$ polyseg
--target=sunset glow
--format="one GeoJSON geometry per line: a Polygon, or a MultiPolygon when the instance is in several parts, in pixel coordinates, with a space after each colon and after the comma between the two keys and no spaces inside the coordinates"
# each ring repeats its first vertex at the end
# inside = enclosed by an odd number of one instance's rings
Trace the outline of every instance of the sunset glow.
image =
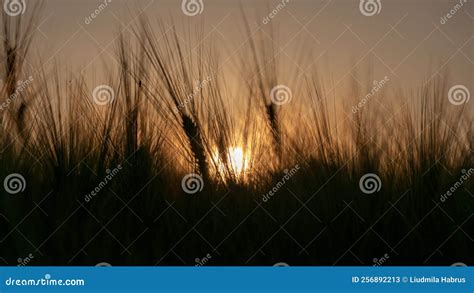
{"type": "Polygon", "coordinates": [[[217,151],[213,156],[216,163],[219,173],[224,174],[231,170],[233,175],[237,176],[241,176],[248,168],[249,156],[248,152],[244,152],[243,147],[230,147],[227,151],[226,156],[227,162],[223,162],[222,158],[217,151]]]}

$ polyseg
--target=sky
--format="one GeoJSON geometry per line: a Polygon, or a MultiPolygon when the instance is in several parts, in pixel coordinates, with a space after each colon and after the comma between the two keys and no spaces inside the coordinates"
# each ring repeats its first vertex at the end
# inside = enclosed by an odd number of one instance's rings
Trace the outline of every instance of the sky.
{"type": "MultiPolygon", "coordinates": [[[[360,78],[355,72],[366,72],[369,63],[373,70],[373,79],[380,80],[386,76],[404,86],[415,86],[426,80],[449,72],[453,84],[464,84],[471,88],[474,83],[474,0],[455,0],[360,0],[375,2],[378,13],[369,16],[364,14],[359,0],[241,0],[241,4],[254,29],[259,28],[265,30],[271,26],[276,31],[274,41],[281,63],[292,67],[301,77],[309,73],[314,66],[322,76],[335,84],[351,78],[360,78]],[[302,50],[311,52],[313,57],[302,62],[297,58],[302,50]],[[449,13],[451,18],[441,19],[449,13]]],[[[241,51],[246,49],[246,36],[238,1],[224,0],[184,0],[189,1],[202,1],[200,14],[189,16],[182,12],[182,0],[47,0],[38,25],[33,49],[48,65],[55,63],[73,71],[83,71],[91,80],[100,79],[103,65],[114,67],[114,52],[117,33],[122,30],[127,33],[131,31],[142,10],[152,21],[160,18],[175,21],[184,42],[189,41],[183,33],[200,25],[204,26],[205,41],[212,41],[220,50],[220,58],[228,63],[227,70],[231,70],[241,51]]],[[[33,0],[26,0],[26,12],[31,5],[33,0]]]]}

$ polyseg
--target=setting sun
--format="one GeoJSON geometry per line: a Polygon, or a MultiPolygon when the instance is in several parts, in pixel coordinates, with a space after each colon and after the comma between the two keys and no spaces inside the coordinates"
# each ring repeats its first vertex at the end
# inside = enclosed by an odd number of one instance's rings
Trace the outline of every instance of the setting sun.
{"type": "Polygon", "coordinates": [[[226,158],[227,164],[224,162],[217,151],[214,155],[214,159],[217,164],[217,168],[220,174],[225,173],[230,170],[234,175],[240,176],[248,168],[248,164],[249,158],[248,153],[245,153],[242,147],[231,147],[227,149],[226,158]]]}
{"type": "Polygon", "coordinates": [[[247,160],[244,156],[244,153],[242,148],[238,147],[233,147],[235,148],[229,148],[229,152],[228,150],[231,166],[235,173],[239,174],[247,168],[247,160]]]}

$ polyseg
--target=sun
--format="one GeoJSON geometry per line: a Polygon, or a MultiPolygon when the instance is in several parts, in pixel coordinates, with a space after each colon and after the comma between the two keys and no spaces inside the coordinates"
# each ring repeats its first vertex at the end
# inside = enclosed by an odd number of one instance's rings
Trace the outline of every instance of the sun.
{"type": "Polygon", "coordinates": [[[228,149],[228,153],[230,161],[231,166],[235,173],[241,174],[247,167],[247,161],[245,157],[244,156],[244,152],[242,148],[240,147],[232,147],[228,149]]]}
{"type": "Polygon", "coordinates": [[[215,161],[217,162],[218,170],[220,174],[226,173],[226,170],[230,170],[235,176],[241,176],[248,168],[249,162],[249,158],[248,153],[244,152],[243,147],[230,147],[227,149],[226,156],[227,166],[222,160],[222,159],[218,152],[215,152],[214,157],[215,161]]]}

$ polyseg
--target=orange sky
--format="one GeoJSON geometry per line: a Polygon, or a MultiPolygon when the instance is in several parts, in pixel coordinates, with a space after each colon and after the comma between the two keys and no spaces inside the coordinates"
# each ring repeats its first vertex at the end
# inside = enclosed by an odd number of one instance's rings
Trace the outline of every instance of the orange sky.
{"type": "MultiPolygon", "coordinates": [[[[270,21],[278,33],[278,39],[275,43],[280,52],[279,56],[283,63],[297,68],[297,72],[304,74],[311,64],[298,64],[296,49],[303,47],[314,54],[312,61],[325,76],[336,82],[350,78],[350,69],[357,68],[365,72],[368,60],[374,66],[374,78],[379,80],[387,76],[403,85],[416,85],[422,80],[431,76],[441,68],[449,68],[456,83],[474,84],[473,64],[474,60],[474,1],[468,1],[443,25],[440,20],[459,2],[442,0],[380,0],[381,5],[380,14],[365,17],[359,10],[359,0],[288,0],[284,7],[270,21]]],[[[121,22],[127,30],[131,22],[137,15],[136,7],[143,7],[151,19],[162,16],[168,19],[172,15],[177,25],[188,28],[204,22],[207,40],[212,39],[221,49],[221,60],[233,60],[237,57],[245,38],[237,1],[223,0],[203,0],[203,13],[192,17],[184,15],[181,9],[182,0],[113,0],[91,21],[85,21],[105,0],[48,0],[39,25],[34,48],[46,61],[59,60],[61,65],[83,70],[91,76],[96,72],[99,76],[104,63],[114,66],[111,55],[114,46],[113,42],[121,22]]],[[[242,0],[242,4],[254,27],[265,27],[263,20],[281,1],[242,0]]],[[[234,63],[228,62],[230,70],[234,63]]]]}

